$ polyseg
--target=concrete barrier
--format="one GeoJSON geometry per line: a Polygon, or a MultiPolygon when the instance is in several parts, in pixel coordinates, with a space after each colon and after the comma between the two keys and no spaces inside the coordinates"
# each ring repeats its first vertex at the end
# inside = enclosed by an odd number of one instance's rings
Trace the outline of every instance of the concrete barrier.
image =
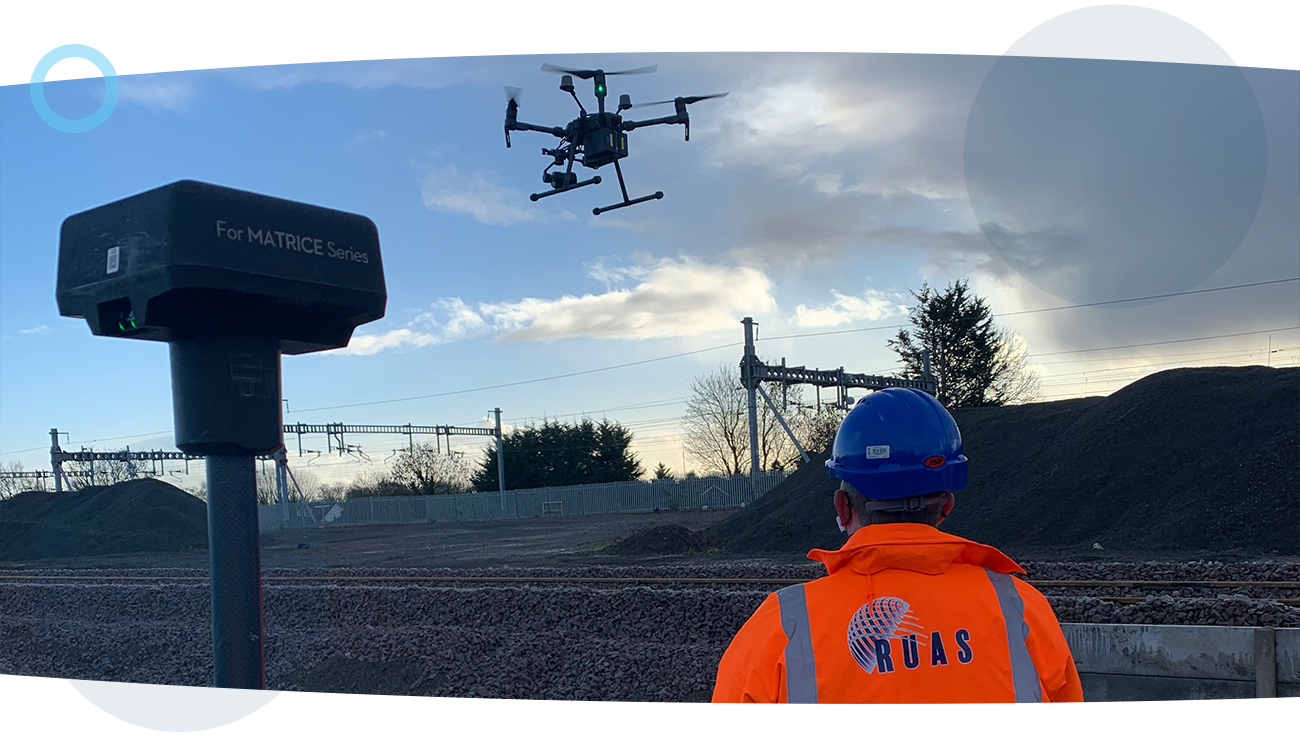
{"type": "Polygon", "coordinates": [[[1192,700],[1300,696],[1300,629],[1280,629],[1243,627],[1094,624],[1062,624],[1062,628],[1073,655],[1087,701],[1192,700]]]}
{"type": "Polygon", "coordinates": [[[1277,670],[1277,696],[1282,697],[1300,697],[1300,629],[1283,629],[1275,632],[1276,641],[1275,647],[1277,670]]]}

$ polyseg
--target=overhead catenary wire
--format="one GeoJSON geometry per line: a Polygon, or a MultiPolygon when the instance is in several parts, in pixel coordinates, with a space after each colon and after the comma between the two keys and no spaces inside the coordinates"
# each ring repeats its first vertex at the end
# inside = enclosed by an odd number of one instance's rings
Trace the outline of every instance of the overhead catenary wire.
{"type": "MultiPolygon", "coordinates": [[[[742,341],[688,351],[618,364],[543,377],[460,390],[438,392],[426,395],[405,396],[401,398],[373,400],[368,402],[329,405],[304,409],[297,412],[319,412],[328,409],[343,409],[381,404],[390,404],[402,402],[415,402],[422,399],[432,399],[461,394],[470,394],[475,391],[487,391],[515,386],[519,386],[565,378],[569,378],[654,363],[715,351],[744,346],[742,341]]],[[[1037,309],[1023,309],[1023,311],[992,314],[993,317],[1006,317],[1015,314],[1052,312],[1089,307],[1098,307],[1103,304],[1116,304],[1172,298],[1176,296],[1203,294],[1220,291],[1226,291],[1300,281],[1300,277],[1294,278],[1279,278],[1272,281],[1259,281],[1229,286],[1222,286],[1152,295],[1079,304],[1064,304],[1059,307],[1045,307],[1037,309]]],[[[848,333],[866,333],[864,331],[905,329],[908,325],[889,325],[869,327],[850,327],[850,329],[822,331],[818,333],[797,333],[763,338],[756,342],[766,342],[774,340],[809,338],[848,333]]],[[[1280,330],[1261,330],[1261,334],[1280,330]]],[[[1226,337],[1236,337],[1236,335],[1226,335],[1226,337]]]]}
{"type": "MultiPolygon", "coordinates": [[[[293,411],[297,414],[320,411],[353,408],[437,398],[544,382],[610,371],[743,346],[743,342],[734,342],[699,349],[602,367],[537,378],[430,394],[336,405],[321,406],[293,411]]],[[[993,314],[993,318],[1135,302],[1265,286],[1300,281],[1300,277],[1295,277],[1178,292],[1097,302],[1093,302],[993,314]]],[[[1300,325],[1264,330],[1113,346],[1098,348],[1029,354],[1030,358],[1142,347],[1255,335],[1300,329],[1300,325]]],[[[766,337],[762,341],[804,338],[892,329],[904,329],[910,325],[891,325],[782,335],[766,337]]],[[[111,439],[118,439],[166,434],[172,430],[134,435],[118,436],[111,439]]],[[[37,447],[1,454],[3,456],[39,450],[43,447],[37,447]]]]}
{"type": "MultiPolygon", "coordinates": [[[[1096,302],[1082,303],[990,314],[990,318],[999,318],[1023,315],[1118,304],[1209,293],[1300,281],[1300,277],[1288,278],[1177,292],[1096,302]]],[[[862,332],[909,328],[909,323],[900,325],[878,326],[780,335],[762,338],[766,341],[835,335],[862,332]]]]}
{"type": "Polygon", "coordinates": [[[511,387],[575,377],[647,364],[672,359],[691,356],[723,349],[742,346],[744,342],[734,342],[721,345],[657,357],[597,368],[531,379],[472,388],[392,399],[309,408],[296,412],[308,412],[352,408],[402,402],[415,401],[511,387]]]}
{"type": "Polygon", "coordinates": [[[1183,343],[1215,339],[1221,339],[1295,330],[1300,329],[1300,325],[1286,327],[1199,337],[1112,346],[1088,349],[1072,350],[1027,354],[1030,357],[1037,357],[1096,352],[1107,350],[1124,349],[1130,348],[1183,343]]]}

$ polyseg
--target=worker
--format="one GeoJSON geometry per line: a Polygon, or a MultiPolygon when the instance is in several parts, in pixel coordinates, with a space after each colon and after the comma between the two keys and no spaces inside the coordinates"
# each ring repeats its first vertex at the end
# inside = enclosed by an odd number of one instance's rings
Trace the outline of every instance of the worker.
{"type": "Polygon", "coordinates": [[[954,510],[954,491],[965,488],[967,463],[956,421],[935,398],[920,390],[893,388],[867,394],[852,408],[838,430],[826,465],[831,478],[841,481],[832,499],[838,525],[848,540],[838,551],[814,549],[807,556],[825,565],[827,576],[771,593],[738,632],[720,662],[712,702],[807,703],[931,703],[1083,701],[1080,680],[1061,629],[1047,600],[1035,589],[1012,574],[1025,571],[997,549],[942,532],[935,527],[954,510]]]}

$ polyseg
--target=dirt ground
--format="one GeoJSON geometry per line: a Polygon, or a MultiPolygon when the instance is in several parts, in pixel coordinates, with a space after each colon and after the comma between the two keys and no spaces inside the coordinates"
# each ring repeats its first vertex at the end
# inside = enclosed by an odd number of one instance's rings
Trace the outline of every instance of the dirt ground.
{"type": "MultiPolygon", "coordinates": [[[[581,567],[591,565],[696,564],[736,561],[737,555],[719,553],[697,553],[677,555],[617,554],[604,550],[618,539],[672,523],[696,531],[708,529],[737,511],[712,511],[553,517],[512,520],[400,525],[328,527],[287,531],[269,531],[262,534],[261,562],[264,569],[406,568],[581,567]]],[[[1078,549],[1005,548],[1007,555],[1019,561],[1121,562],[1216,560],[1230,562],[1279,557],[1255,552],[1186,552],[1078,549]]],[[[185,552],[108,555],[0,563],[3,569],[208,569],[208,555],[204,549],[185,552]]],[[[743,555],[748,563],[793,564],[809,563],[803,552],[783,554],[743,555]]]]}
{"type": "MultiPolygon", "coordinates": [[[[688,557],[620,556],[600,553],[617,538],[662,525],[677,524],[693,530],[703,529],[730,515],[733,511],[690,512],[551,517],[511,520],[399,525],[326,527],[301,530],[264,532],[260,543],[263,569],[312,569],[381,567],[404,568],[475,568],[637,563],[686,559],[697,561],[710,558],[699,554],[688,557]]],[[[181,553],[112,555],[4,563],[6,569],[29,567],[82,569],[207,568],[208,556],[204,549],[181,553]]],[[[801,555],[792,555],[789,561],[801,561],[801,555]]]]}

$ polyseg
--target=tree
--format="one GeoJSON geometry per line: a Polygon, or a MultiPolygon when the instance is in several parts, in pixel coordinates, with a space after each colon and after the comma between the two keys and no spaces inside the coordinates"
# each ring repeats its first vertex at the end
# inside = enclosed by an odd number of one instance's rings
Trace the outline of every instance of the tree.
{"type": "Polygon", "coordinates": [[[343,498],[352,499],[366,497],[408,497],[418,494],[409,487],[393,478],[391,474],[379,475],[363,472],[347,485],[343,492],[343,498]]]}
{"type": "Polygon", "coordinates": [[[840,425],[848,412],[832,405],[825,405],[820,411],[815,410],[807,416],[801,441],[805,448],[810,454],[824,452],[830,449],[840,425]]]}
{"type": "Polygon", "coordinates": [[[1037,389],[1037,376],[1029,366],[1023,343],[994,325],[986,300],[971,294],[967,281],[957,281],[940,294],[924,283],[920,292],[912,292],[918,303],[909,312],[913,330],[902,330],[888,344],[901,358],[907,378],[920,378],[923,372],[923,351],[929,351],[932,373],[936,382],[938,400],[948,408],[1004,405],[1013,402],[1030,401],[1037,389]]]}
{"type": "Polygon", "coordinates": [[[470,490],[472,473],[463,453],[442,452],[430,444],[418,444],[399,455],[391,470],[391,479],[406,486],[415,494],[430,495],[463,493],[470,490]]]}
{"type": "Polygon", "coordinates": [[[664,463],[660,462],[653,473],[654,480],[672,479],[672,474],[670,469],[664,463]]]}
{"type": "MultiPolygon", "coordinates": [[[[18,476],[5,476],[0,478],[0,499],[5,499],[24,491],[42,489],[42,482],[35,478],[29,478],[18,476]]],[[[24,469],[21,461],[13,460],[8,465],[0,466],[0,473],[15,475],[22,473],[24,469]]]]}
{"type": "Polygon", "coordinates": [[[991,388],[991,396],[1005,404],[1022,404],[1041,400],[1041,380],[1039,375],[1029,362],[1028,346],[1021,336],[1003,330],[999,340],[999,352],[996,360],[997,368],[991,388]]]}
{"type": "MultiPolygon", "coordinates": [[[[740,385],[737,369],[724,365],[713,371],[692,380],[690,397],[682,420],[685,451],[708,471],[729,476],[749,473],[750,468],[750,446],[747,391],[740,385]]],[[[762,471],[779,471],[791,468],[802,458],[773,413],[761,397],[757,399],[759,464],[762,471]]],[[[776,404],[785,406],[782,415],[803,444],[812,414],[803,402],[801,387],[794,385],[783,391],[780,385],[764,383],[763,388],[776,404]]]]}
{"type": "MultiPolygon", "coordinates": [[[[318,498],[320,491],[319,480],[310,472],[303,469],[294,469],[288,483],[288,502],[300,502],[318,498]]],[[[256,486],[259,504],[266,505],[279,503],[279,496],[275,468],[270,461],[263,465],[259,465],[256,477],[256,486]]]]}
{"type": "Polygon", "coordinates": [[[348,486],[344,484],[335,482],[336,483],[326,483],[322,484],[319,490],[319,499],[325,501],[340,501],[347,497],[348,486]]]}
{"type": "MultiPolygon", "coordinates": [[[[545,421],[539,426],[517,429],[504,436],[504,456],[506,487],[516,489],[639,480],[644,473],[643,467],[631,450],[632,432],[619,423],[604,420],[599,423],[584,419],[578,423],[561,423],[557,421],[545,421]]],[[[472,478],[474,488],[481,492],[498,490],[496,442],[485,450],[485,454],[472,478]]]]}

